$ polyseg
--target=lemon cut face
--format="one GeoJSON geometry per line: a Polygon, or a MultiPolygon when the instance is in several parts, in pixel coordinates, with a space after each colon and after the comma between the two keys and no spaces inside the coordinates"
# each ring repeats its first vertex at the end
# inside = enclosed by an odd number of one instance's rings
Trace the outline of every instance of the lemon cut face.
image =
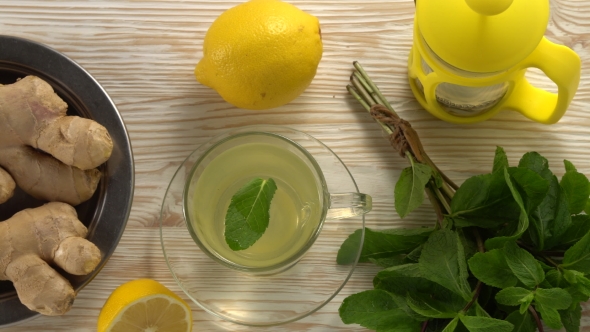
{"type": "Polygon", "coordinates": [[[224,11],[211,25],[205,37],[203,47],[203,57],[195,68],[196,79],[201,83],[214,89],[228,102],[240,108],[253,109],[267,109],[284,105],[299,96],[310,84],[315,75],[322,56],[323,47],[321,37],[319,19],[288,3],[277,0],[251,0],[224,11]]]}
{"type": "Polygon", "coordinates": [[[187,332],[192,330],[192,317],[190,307],[179,297],[164,286],[154,280],[140,279],[129,282],[118,287],[107,300],[99,316],[97,332],[187,332]]]}

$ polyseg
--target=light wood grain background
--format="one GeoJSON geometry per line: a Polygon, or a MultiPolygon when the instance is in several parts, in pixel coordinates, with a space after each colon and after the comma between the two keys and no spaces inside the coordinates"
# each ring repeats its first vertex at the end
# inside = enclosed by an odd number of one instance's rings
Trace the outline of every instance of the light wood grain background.
{"type": "MultiPolygon", "coordinates": [[[[118,0],[32,1],[1,0],[0,5],[0,34],[18,36],[47,44],[78,62],[100,82],[117,105],[127,126],[133,147],[136,170],[136,185],[133,206],[126,230],[116,251],[104,269],[79,295],[71,312],[62,317],[41,317],[4,329],[10,331],[94,331],[97,317],[104,302],[113,289],[127,280],[145,277],[158,280],[188,300],[174,282],[167,268],[160,248],[157,225],[159,210],[166,187],[177,167],[191,151],[209,138],[230,128],[253,124],[277,124],[290,126],[315,136],[335,151],[349,168],[361,191],[373,195],[374,209],[367,217],[367,226],[379,228],[407,225],[430,225],[435,218],[427,203],[405,219],[400,221],[393,208],[393,185],[405,163],[389,146],[378,126],[345,90],[354,59],[361,62],[400,114],[412,123],[431,157],[451,178],[460,183],[470,176],[490,170],[494,150],[497,145],[504,147],[512,164],[525,152],[535,150],[547,157],[559,176],[563,158],[572,161],[582,173],[590,174],[590,2],[583,0],[551,0],[551,20],[546,34],[551,40],[570,46],[583,60],[580,88],[569,110],[558,124],[548,126],[532,122],[515,113],[503,113],[485,123],[463,126],[441,122],[424,111],[413,98],[407,83],[406,61],[411,46],[414,3],[410,0],[375,1],[371,0],[294,0],[290,2],[318,17],[321,24],[324,47],[324,54],[316,76],[310,87],[295,101],[280,108],[259,112],[237,109],[226,103],[213,91],[197,83],[193,76],[193,70],[202,53],[202,41],[209,25],[220,13],[240,2],[221,0],[181,1],[118,0]]],[[[272,331],[347,331],[364,329],[342,324],[336,311],[345,296],[370,288],[376,268],[363,264],[335,299],[316,313],[295,323],[266,329],[272,331]]],[[[191,303],[196,331],[259,331],[218,320],[191,303]]],[[[549,88],[551,84],[540,73],[532,71],[530,77],[535,85],[549,88]]],[[[582,331],[590,331],[590,305],[585,305],[582,331]]]]}

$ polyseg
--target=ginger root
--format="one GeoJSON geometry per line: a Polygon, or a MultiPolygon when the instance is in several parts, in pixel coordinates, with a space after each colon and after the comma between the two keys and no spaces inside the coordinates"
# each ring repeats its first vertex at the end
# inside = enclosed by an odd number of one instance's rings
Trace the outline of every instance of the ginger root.
{"type": "Polygon", "coordinates": [[[1,168],[0,169],[0,204],[3,203],[12,197],[14,193],[14,190],[16,185],[14,181],[10,175],[5,171],[1,168]]]}
{"type": "MultiPolygon", "coordinates": [[[[113,147],[112,141],[106,129],[94,121],[74,116],[66,116],[67,104],[56,94],[48,83],[35,76],[28,76],[13,84],[0,86],[0,169],[4,168],[11,176],[19,187],[29,194],[36,198],[49,201],[58,201],[76,205],[89,199],[96,190],[101,174],[96,168],[110,157],[113,147]]],[[[12,196],[13,187],[5,172],[0,172],[0,204],[12,196]]]]}
{"type": "Polygon", "coordinates": [[[52,268],[47,263],[54,263],[70,274],[79,275],[85,275],[94,270],[101,260],[101,254],[99,249],[85,238],[87,234],[87,229],[77,218],[76,211],[69,204],[54,202],[32,209],[26,209],[15,214],[12,218],[0,223],[0,280],[9,280],[13,282],[21,302],[30,309],[45,315],[61,315],[69,311],[75,296],[74,290],[69,282],[52,268]]]}

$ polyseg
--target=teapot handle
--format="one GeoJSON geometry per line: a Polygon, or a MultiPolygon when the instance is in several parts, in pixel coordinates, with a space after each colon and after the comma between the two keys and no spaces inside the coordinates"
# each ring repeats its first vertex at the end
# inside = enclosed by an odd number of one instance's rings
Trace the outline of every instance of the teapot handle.
{"type": "Polygon", "coordinates": [[[541,69],[558,87],[557,94],[535,87],[528,82],[523,73],[515,82],[514,89],[503,107],[514,109],[532,120],[547,124],[554,124],[562,117],[573,98],[580,81],[581,62],[579,56],[568,47],[550,42],[547,38],[543,37],[540,43],[530,56],[523,61],[523,69],[533,67],[541,69]]]}

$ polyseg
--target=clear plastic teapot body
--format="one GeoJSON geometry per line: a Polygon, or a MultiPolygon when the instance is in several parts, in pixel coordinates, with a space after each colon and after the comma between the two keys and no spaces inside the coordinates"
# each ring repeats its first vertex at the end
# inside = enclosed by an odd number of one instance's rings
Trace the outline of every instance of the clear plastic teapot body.
{"type": "MultiPolygon", "coordinates": [[[[434,52],[421,33],[419,26],[420,19],[417,17],[414,22],[413,46],[409,58],[408,65],[409,83],[416,98],[425,109],[440,119],[455,123],[472,123],[486,120],[503,110],[514,110],[533,120],[548,124],[557,122],[563,115],[573,98],[579,84],[581,62],[577,54],[565,46],[554,44],[540,34],[538,43],[532,45],[532,51],[514,64],[502,70],[486,71],[469,71],[450,64],[434,52]],[[530,84],[524,76],[528,67],[540,68],[557,86],[559,92],[553,93],[537,88],[530,84]]],[[[466,67],[495,68],[489,65],[490,61],[482,59],[478,62],[478,55],[475,51],[470,55],[476,59],[470,59],[468,54],[463,54],[452,49],[449,57],[459,63],[464,59],[470,60],[466,67]]],[[[450,44],[463,37],[456,32],[453,36],[441,35],[438,31],[437,48],[445,50],[441,47],[440,38],[448,38],[450,44]]],[[[477,45],[468,45],[473,50],[480,50],[484,41],[475,40],[477,45]]],[[[498,36],[493,36],[498,48],[504,46],[499,40],[498,36]]],[[[472,18],[479,24],[487,19],[472,18]]],[[[458,3],[464,0],[453,0],[458,3]]],[[[437,12],[439,16],[445,12],[437,12]]]]}
{"type": "MultiPolygon", "coordinates": [[[[508,90],[509,86],[508,82],[504,81],[503,82],[484,86],[467,86],[445,82],[439,82],[435,89],[435,96],[437,101],[445,111],[452,115],[463,117],[469,117],[478,115],[489,110],[498,104],[505,95],[508,90]]],[[[493,77],[501,73],[476,73],[462,70],[451,65],[445,62],[432,52],[422,38],[424,49],[431,59],[436,62],[438,67],[443,68],[445,72],[472,80],[483,79],[493,77]]],[[[420,58],[420,68],[426,77],[434,71],[428,64],[424,58],[420,58]]],[[[413,81],[424,96],[424,88],[417,74],[413,81]]]]}

